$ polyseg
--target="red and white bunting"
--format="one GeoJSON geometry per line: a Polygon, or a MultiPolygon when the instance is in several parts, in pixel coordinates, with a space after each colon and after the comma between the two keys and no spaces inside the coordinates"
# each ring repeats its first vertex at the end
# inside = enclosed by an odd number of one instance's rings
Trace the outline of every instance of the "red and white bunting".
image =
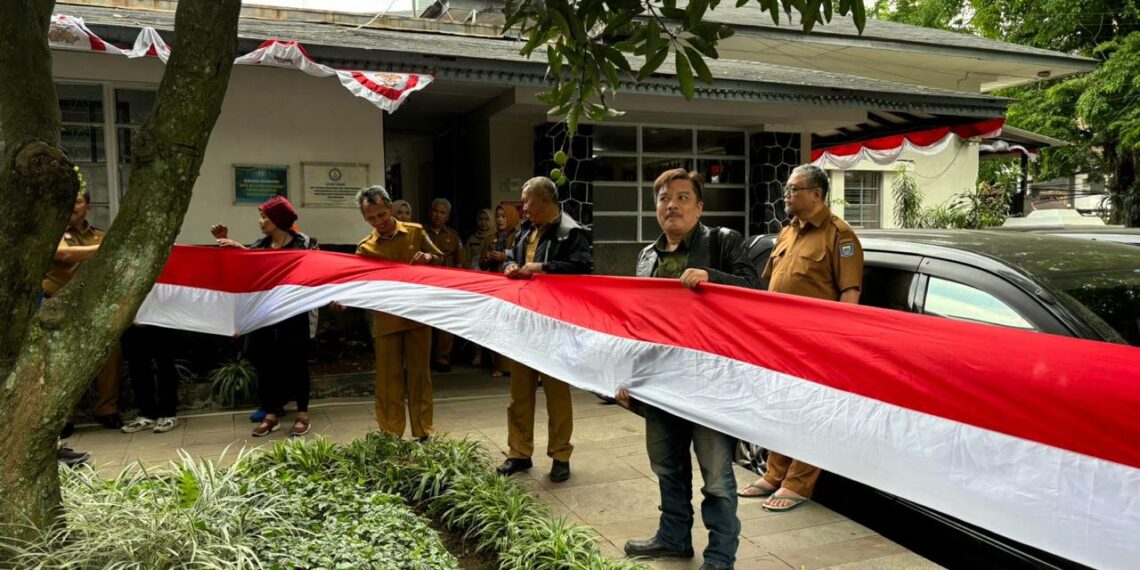
{"type": "Polygon", "coordinates": [[[147,27],[142,29],[133,46],[132,50],[126,53],[128,58],[152,57],[158,57],[164,64],[168,61],[170,53],[170,48],[155,29],[147,27]]]}
{"type": "Polygon", "coordinates": [[[881,165],[888,165],[894,163],[904,151],[910,151],[926,156],[936,155],[947,149],[955,139],[988,138],[998,136],[1005,121],[1002,117],[967,124],[927,129],[898,135],[894,135],[817,149],[813,149],[811,154],[812,164],[823,167],[830,165],[845,170],[853,168],[860,162],[866,160],[881,165]]]}
{"type": "Polygon", "coordinates": [[[674,280],[545,275],[521,282],[490,273],[385,262],[332,252],[231,250],[177,246],[135,319],[142,324],[227,335],[245,333],[332,302],[391,313],[446,330],[581,388],[609,395],[624,387],[642,401],[742,439],[755,442],[1012,538],[1095,568],[1133,568],[1140,557],[1140,499],[1140,422],[1135,420],[1140,403],[1140,349],[847,304],[706,284],[694,293],[674,280]]]}
{"type": "Polygon", "coordinates": [[[123,55],[124,51],[106,42],[89,30],[82,19],[65,15],[53,14],[50,21],[48,36],[49,44],[52,48],[98,52],[123,55]]]}
{"type": "MultiPolygon", "coordinates": [[[[426,74],[341,70],[314,62],[300,42],[271,39],[266,41],[256,50],[236,59],[234,64],[268,66],[299,70],[313,76],[322,77],[336,76],[343,86],[351,93],[390,113],[395,112],[411,93],[423,89],[432,83],[434,76],[426,74]]],[[[131,50],[123,50],[103,40],[88,29],[81,18],[57,14],[52,16],[49,40],[51,47],[55,48],[117,54],[132,58],[157,57],[164,63],[168,61],[171,49],[155,29],[148,27],[142,28],[131,50]]]]}

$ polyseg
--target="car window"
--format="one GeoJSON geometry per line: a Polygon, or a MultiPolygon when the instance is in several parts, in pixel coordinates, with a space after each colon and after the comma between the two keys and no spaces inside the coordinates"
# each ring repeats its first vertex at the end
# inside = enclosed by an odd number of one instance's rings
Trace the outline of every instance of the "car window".
{"type": "Polygon", "coordinates": [[[864,275],[859,302],[864,305],[903,311],[911,311],[910,296],[910,290],[912,282],[917,275],[912,271],[883,267],[878,267],[868,264],[864,270],[864,275]]]}
{"type": "Polygon", "coordinates": [[[925,314],[955,319],[1023,329],[1035,330],[1034,326],[1030,323],[1015,310],[992,294],[970,286],[932,276],[929,280],[925,298],[924,309],[925,314]]]}

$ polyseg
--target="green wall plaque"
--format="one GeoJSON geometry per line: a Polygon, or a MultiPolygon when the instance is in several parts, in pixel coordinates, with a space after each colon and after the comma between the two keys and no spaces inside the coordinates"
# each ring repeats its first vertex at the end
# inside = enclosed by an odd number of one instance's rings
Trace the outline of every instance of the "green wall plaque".
{"type": "Polygon", "coordinates": [[[288,197],[288,166],[266,165],[234,165],[235,197],[234,204],[260,204],[274,196],[281,196],[288,197]]]}

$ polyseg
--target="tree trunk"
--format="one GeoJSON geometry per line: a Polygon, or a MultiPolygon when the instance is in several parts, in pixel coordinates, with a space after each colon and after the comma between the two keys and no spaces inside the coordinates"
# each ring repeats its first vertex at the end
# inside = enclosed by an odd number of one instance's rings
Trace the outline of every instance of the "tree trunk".
{"type": "Polygon", "coordinates": [[[130,323],[165,262],[185,215],[211,132],[220,111],[236,52],[240,0],[185,0],[177,5],[175,28],[178,40],[158,90],[155,109],[137,137],[132,155],[132,187],[98,254],[83,264],[71,282],[36,313],[16,306],[21,299],[30,308],[75,198],[75,179],[58,146],[58,106],[52,86],[46,34],[52,3],[43,1],[21,22],[12,21],[7,12],[19,10],[25,2],[5,3],[8,10],[0,14],[0,38],[23,26],[34,29],[11,46],[4,45],[3,69],[16,83],[0,75],[0,85],[39,85],[38,102],[22,111],[9,105],[11,99],[0,98],[0,109],[7,109],[0,126],[8,136],[10,125],[38,124],[41,131],[53,131],[50,138],[40,134],[19,139],[19,153],[9,144],[6,173],[13,171],[12,160],[37,149],[49,156],[61,156],[50,185],[15,187],[5,178],[0,194],[27,193],[26,201],[5,200],[0,211],[0,241],[8,252],[21,243],[41,245],[38,251],[1,266],[5,287],[14,279],[20,299],[11,300],[0,295],[0,308],[14,330],[3,333],[6,353],[9,341],[16,344],[14,363],[0,369],[6,378],[0,390],[0,405],[9,420],[0,423],[0,524],[9,538],[35,537],[30,527],[47,528],[58,519],[59,491],[54,446],[56,435],[111,348],[130,323]],[[43,56],[37,65],[10,70],[8,58],[15,62],[29,48],[43,56]],[[38,209],[49,210],[54,224],[39,222],[20,225],[9,220],[42,216],[38,209]],[[49,120],[34,120],[23,114],[49,115],[49,120]],[[44,96],[53,109],[45,109],[44,96]]]}

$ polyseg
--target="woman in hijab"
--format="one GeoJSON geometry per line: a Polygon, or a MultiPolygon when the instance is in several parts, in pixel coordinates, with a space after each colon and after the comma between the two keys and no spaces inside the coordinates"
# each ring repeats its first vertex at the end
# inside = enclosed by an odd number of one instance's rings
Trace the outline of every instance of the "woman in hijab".
{"type": "MultiPolygon", "coordinates": [[[[491,272],[502,273],[503,265],[507,258],[507,253],[514,245],[521,216],[518,209],[512,204],[507,202],[501,202],[496,208],[494,217],[496,229],[493,246],[486,250],[480,257],[480,268],[491,272]]],[[[498,378],[509,374],[510,360],[499,354],[492,353],[493,372],[490,376],[498,378]]]]}
{"type": "MultiPolygon", "coordinates": [[[[308,433],[311,425],[308,407],[311,387],[311,381],[308,364],[309,340],[309,313],[302,313],[275,324],[251,332],[247,337],[246,353],[257,371],[261,408],[251,416],[251,420],[260,422],[252,433],[253,437],[263,437],[280,428],[278,422],[291,393],[296,399],[298,416],[291,429],[290,436],[297,437],[308,433]]],[[[213,226],[210,230],[220,247],[272,250],[293,249],[317,249],[317,241],[293,228],[298,216],[286,197],[275,196],[259,206],[259,225],[264,237],[247,246],[228,238],[228,228],[220,224],[213,226]]]]}
{"type": "Polygon", "coordinates": [[[483,261],[486,255],[494,246],[498,235],[492,224],[492,219],[494,215],[490,209],[481,209],[477,216],[477,232],[469,237],[465,246],[466,259],[471,269],[483,269],[483,261]]]}
{"type": "Polygon", "coordinates": [[[402,222],[412,222],[412,211],[411,204],[405,200],[397,200],[392,203],[393,209],[393,216],[398,220],[402,222]]]}

